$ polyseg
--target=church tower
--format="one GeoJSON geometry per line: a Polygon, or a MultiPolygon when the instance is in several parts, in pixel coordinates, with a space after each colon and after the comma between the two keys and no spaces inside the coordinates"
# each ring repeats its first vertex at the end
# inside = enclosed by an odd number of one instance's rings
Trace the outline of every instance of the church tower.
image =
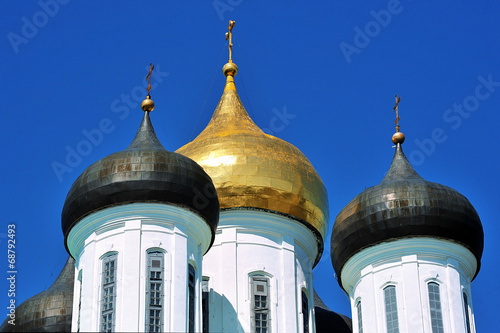
{"type": "Polygon", "coordinates": [[[144,115],[141,125],[134,139],[127,149],[110,155],[89,166],[73,184],[67,196],[62,213],[62,224],[66,249],[76,261],[72,319],[72,331],[97,331],[196,332],[201,331],[201,302],[202,258],[213,243],[219,215],[219,204],[212,181],[199,165],[187,157],[165,150],[156,136],[149,115],[155,106],[149,95],[150,84],[147,97],[141,105],[144,115]]]}
{"type": "Polygon", "coordinates": [[[404,155],[402,147],[405,138],[398,125],[392,139],[396,149],[392,163],[386,175],[380,184],[366,189],[352,200],[337,216],[332,232],[331,251],[332,262],[340,285],[350,298],[353,321],[353,332],[360,333],[382,332],[387,333],[409,332],[440,333],[448,332],[475,333],[475,328],[471,292],[471,282],[479,272],[484,236],[481,222],[473,206],[463,195],[446,186],[427,181],[417,174],[404,155]]]}
{"type": "Polygon", "coordinates": [[[219,225],[213,246],[204,258],[203,271],[206,316],[204,324],[205,332],[315,332],[313,279],[312,270],[322,255],[324,241],[328,227],[328,202],[326,190],[319,176],[308,159],[294,146],[261,130],[248,115],[239,98],[234,81],[238,68],[231,58],[232,32],[234,21],[230,21],[228,34],[230,55],[228,63],[223,67],[226,82],[223,94],[207,127],[191,142],[176,151],[193,159],[212,177],[219,199],[221,211],[219,225]]]}

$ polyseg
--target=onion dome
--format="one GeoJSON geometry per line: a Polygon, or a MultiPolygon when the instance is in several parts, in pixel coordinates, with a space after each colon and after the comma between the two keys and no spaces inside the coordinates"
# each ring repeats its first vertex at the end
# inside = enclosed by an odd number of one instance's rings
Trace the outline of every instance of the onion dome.
{"type": "Polygon", "coordinates": [[[326,190],[321,179],[309,160],[300,150],[291,144],[264,132],[254,123],[247,113],[238,95],[233,79],[238,69],[234,63],[230,62],[223,67],[223,72],[226,77],[226,82],[223,94],[207,127],[191,142],[176,151],[193,159],[211,176],[218,194],[221,209],[248,208],[259,209],[285,215],[308,226],[316,236],[318,244],[318,261],[323,249],[323,240],[327,232],[328,214],[328,202],[326,190]]]}
{"type": "Polygon", "coordinates": [[[212,230],[212,243],[214,239],[219,217],[219,205],[215,189],[210,178],[202,168],[192,160],[179,154],[165,150],[158,139],[155,133],[148,113],[153,110],[154,104],[149,95],[140,106],[145,112],[139,129],[134,139],[127,149],[110,155],[89,166],[78,178],[73,184],[66,198],[62,213],[62,229],[65,236],[65,244],[67,249],[67,237],[73,226],[85,216],[108,207],[141,202],[150,202],[163,203],[185,207],[200,215],[206,222],[212,230]]]}
{"type": "Polygon", "coordinates": [[[314,306],[316,333],[352,333],[352,321],[349,317],[335,312],[327,307],[314,289],[314,306]]]}
{"type": "Polygon", "coordinates": [[[4,322],[0,328],[0,332],[71,332],[73,300],[74,275],[75,271],[74,265],[75,261],[70,257],[59,275],[52,285],[46,290],[38,294],[33,296],[22,303],[16,308],[16,317],[15,321],[16,325],[8,324],[9,316],[4,322]]]}
{"type": "Polygon", "coordinates": [[[364,249],[384,242],[413,237],[429,237],[452,241],[462,245],[472,252],[476,258],[478,264],[476,274],[478,273],[483,249],[483,242],[484,236],[481,221],[476,211],[468,199],[455,190],[443,185],[427,181],[417,174],[404,155],[401,145],[404,140],[404,135],[398,131],[397,135],[393,136],[393,141],[396,145],[396,151],[389,170],[380,184],[366,189],[343,208],[336,218],[332,233],[331,250],[331,257],[336,274],[340,278],[343,267],[352,256],[364,249]]]}

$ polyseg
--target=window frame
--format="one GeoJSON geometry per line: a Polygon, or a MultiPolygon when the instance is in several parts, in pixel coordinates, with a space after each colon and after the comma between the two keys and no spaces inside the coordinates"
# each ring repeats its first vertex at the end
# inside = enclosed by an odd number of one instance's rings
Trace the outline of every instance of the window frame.
{"type": "Polygon", "coordinates": [[[397,299],[397,288],[395,284],[388,284],[383,288],[383,292],[385,319],[386,329],[387,333],[400,333],[399,326],[399,315],[397,299]],[[389,295],[391,298],[391,303],[387,303],[387,298],[389,291],[393,291],[393,295],[389,295]],[[395,320],[389,317],[395,315],[395,320]],[[395,327],[389,327],[390,325],[394,325],[395,321],[395,327]],[[387,308],[391,307],[391,309],[387,308]]]}
{"type": "Polygon", "coordinates": [[[302,329],[303,333],[309,333],[311,332],[310,327],[311,329],[310,320],[310,306],[309,302],[308,293],[306,289],[302,289],[301,292],[301,301],[302,321],[302,329]]]}
{"type": "Polygon", "coordinates": [[[189,263],[188,266],[187,290],[188,294],[187,302],[188,308],[188,333],[195,333],[196,319],[195,313],[196,295],[196,270],[193,264],[189,263]]]}
{"type": "Polygon", "coordinates": [[[209,308],[210,301],[209,297],[210,293],[210,278],[206,276],[202,276],[202,284],[201,288],[202,292],[202,331],[204,333],[209,333],[210,317],[209,319],[210,313],[210,306],[209,308]]]}
{"type": "Polygon", "coordinates": [[[427,283],[427,294],[429,302],[429,312],[431,328],[432,333],[444,333],[444,325],[442,305],[441,298],[441,285],[435,281],[431,281],[427,283]],[[437,292],[431,290],[431,286],[436,287],[437,292]],[[433,296],[432,294],[437,294],[437,296],[433,296]],[[437,303],[437,308],[432,305],[436,305],[437,303]],[[437,297],[437,300],[434,298],[437,297]]]}
{"type": "Polygon", "coordinates": [[[362,313],[362,302],[360,298],[355,303],[357,317],[358,329],[358,333],[363,333],[362,313]]]}
{"type": "Polygon", "coordinates": [[[165,281],[165,256],[163,251],[157,250],[147,250],[146,261],[147,265],[146,270],[146,282],[145,313],[145,332],[164,332],[164,321],[165,281]],[[159,316],[152,316],[155,318],[159,317],[159,330],[151,330],[151,326],[157,326],[158,324],[154,323],[151,325],[151,311],[159,312],[159,316]],[[159,260],[159,266],[153,267],[153,260],[159,260]],[[152,305],[153,297],[153,291],[155,295],[154,299],[159,299],[159,301],[152,305]],[[155,284],[155,290],[152,290],[152,284],[155,284]],[[154,278],[152,273],[159,273],[159,275],[155,274],[154,278]],[[155,294],[159,293],[159,295],[155,294]]]}
{"type": "Polygon", "coordinates": [[[78,311],[77,328],[77,332],[80,332],[81,314],[82,297],[83,279],[83,269],[81,269],[78,271],[78,275],[77,279],[79,282],[79,296],[78,311]]]}
{"type": "Polygon", "coordinates": [[[270,280],[267,276],[260,274],[255,274],[250,277],[251,313],[251,333],[271,333],[271,308],[270,285],[270,280]],[[265,322],[266,327],[257,327],[257,319],[262,325],[262,322],[265,322]],[[257,290],[258,286],[264,286],[263,290],[257,290]],[[266,306],[260,306],[264,301],[266,306]],[[260,299],[257,302],[257,297],[260,299]]]}
{"type": "Polygon", "coordinates": [[[100,315],[99,332],[112,332],[116,331],[115,325],[116,323],[116,309],[117,287],[118,253],[111,253],[104,255],[101,259],[101,276],[100,315]],[[111,315],[111,326],[106,322],[111,315]],[[110,269],[111,274],[107,275],[108,266],[110,269]],[[110,277],[111,281],[106,280],[110,277]],[[106,328],[102,326],[106,324],[106,328]],[[107,266],[107,265],[112,263],[112,265],[107,266]]]}
{"type": "Polygon", "coordinates": [[[472,326],[472,318],[469,301],[469,297],[465,290],[463,290],[462,293],[462,298],[464,314],[464,318],[466,329],[466,333],[472,333],[474,332],[472,326]]]}

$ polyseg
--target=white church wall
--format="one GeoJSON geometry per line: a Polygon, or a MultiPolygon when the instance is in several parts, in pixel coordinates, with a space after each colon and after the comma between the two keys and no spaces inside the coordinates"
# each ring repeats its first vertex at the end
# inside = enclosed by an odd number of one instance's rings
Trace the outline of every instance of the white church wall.
{"type": "Polygon", "coordinates": [[[308,228],[299,222],[280,215],[263,211],[238,209],[222,211],[214,244],[203,260],[203,275],[210,278],[210,331],[225,332],[250,332],[252,327],[252,301],[251,276],[262,275],[269,279],[269,292],[271,312],[270,328],[272,332],[301,332],[301,300],[300,296],[302,289],[307,289],[309,305],[309,323],[314,322],[313,312],[314,302],[312,282],[312,265],[317,253],[316,239],[308,228]]]}
{"type": "MultiPolygon", "coordinates": [[[[470,291],[470,285],[477,265],[476,260],[472,253],[461,245],[448,241],[429,238],[413,238],[382,243],[364,250],[351,257],[343,268],[341,276],[342,282],[350,297],[353,317],[353,332],[359,332],[357,309],[357,303],[361,300],[363,332],[387,332],[387,327],[384,288],[390,285],[396,286],[397,312],[400,332],[417,332],[432,333],[428,287],[429,282],[437,283],[439,287],[441,310],[444,332],[466,332],[466,328],[462,295],[462,290],[470,291]]],[[[473,316],[471,311],[471,320],[473,326],[473,316]]]]}
{"type": "Polygon", "coordinates": [[[182,208],[161,204],[137,203],[102,210],[83,219],[72,229],[68,237],[68,247],[75,258],[77,271],[82,271],[81,307],[79,307],[80,294],[79,283],[75,277],[75,290],[72,331],[77,331],[80,320],[80,331],[100,331],[100,320],[102,275],[102,258],[111,253],[117,253],[116,281],[115,320],[114,331],[144,331],[146,319],[147,256],[148,250],[160,250],[164,255],[163,293],[164,291],[163,317],[164,331],[187,331],[188,323],[188,264],[192,264],[196,271],[195,296],[196,294],[195,331],[201,331],[201,293],[200,289],[202,265],[202,255],[211,242],[211,230],[205,221],[196,214],[182,208]]]}

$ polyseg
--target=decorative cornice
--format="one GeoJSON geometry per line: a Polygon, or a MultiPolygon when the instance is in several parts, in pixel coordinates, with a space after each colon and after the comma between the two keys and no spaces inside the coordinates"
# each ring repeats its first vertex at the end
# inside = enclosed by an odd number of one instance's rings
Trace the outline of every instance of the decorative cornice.
{"type": "MultiPolygon", "coordinates": [[[[272,238],[279,238],[283,240],[282,249],[286,250],[290,250],[289,244],[285,244],[286,238],[293,239],[293,247],[299,247],[307,257],[305,260],[310,261],[312,265],[320,259],[322,253],[318,253],[317,242],[314,233],[305,225],[285,216],[261,210],[239,208],[237,209],[228,209],[221,211],[219,220],[218,231],[222,231],[226,229],[236,229],[236,233],[242,234],[247,233],[253,234],[268,235],[272,238]]],[[[216,245],[218,240],[216,239],[214,246],[216,245]]],[[[298,250],[293,250],[296,254],[298,250]]]]}
{"type": "Polygon", "coordinates": [[[414,238],[398,240],[382,243],[366,249],[359,252],[350,258],[343,267],[340,278],[341,284],[344,290],[350,292],[361,279],[365,275],[386,269],[389,266],[398,266],[407,263],[402,257],[416,255],[416,261],[419,263],[436,264],[436,265],[449,266],[450,259],[454,260],[458,263],[458,267],[454,267],[467,277],[469,281],[473,278],[477,268],[477,259],[467,248],[454,242],[440,239],[419,237],[414,238]]]}
{"type": "Polygon", "coordinates": [[[126,205],[107,208],[94,213],[86,217],[79,223],[72,228],[67,238],[67,242],[70,253],[74,258],[79,257],[84,248],[86,240],[93,235],[99,235],[105,232],[116,231],[122,231],[126,226],[125,222],[133,220],[142,220],[142,226],[153,225],[159,226],[173,231],[177,230],[181,230],[198,242],[202,244],[202,253],[206,252],[211,244],[212,234],[210,228],[204,220],[197,214],[189,210],[179,207],[171,205],[151,203],[135,203],[126,205]]]}

